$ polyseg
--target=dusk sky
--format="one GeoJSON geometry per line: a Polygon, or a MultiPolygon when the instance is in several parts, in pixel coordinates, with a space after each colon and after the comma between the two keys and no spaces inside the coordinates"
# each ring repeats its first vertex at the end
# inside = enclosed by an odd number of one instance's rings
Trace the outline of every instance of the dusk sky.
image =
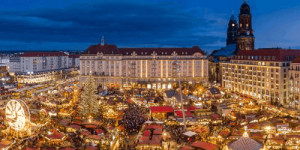
{"type": "MultiPolygon", "coordinates": [[[[225,46],[227,23],[233,11],[237,18],[243,0],[1,0],[0,11],[0,49],[5,50],[85,50],[89,45],[99,43],[102,35],[104,35],[107,43],[116,45],[119,47],[190,47],[197,45],[204,50],[208,51],[225,46]]],[[[267,47],[300,48],[300,0],[248,0],[251,9],[256,48],[267,47]]]]}

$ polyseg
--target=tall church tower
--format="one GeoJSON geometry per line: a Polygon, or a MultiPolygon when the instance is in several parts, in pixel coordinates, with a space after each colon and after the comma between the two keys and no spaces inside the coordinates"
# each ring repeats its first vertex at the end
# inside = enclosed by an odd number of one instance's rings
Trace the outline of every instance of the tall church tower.
{"type": "Polygon", "coordinates": [[[245,0],[243,4],[241,5],[239,17],[239,26],[237,34],[237,50],[254,50],[254,42],[255,38],[253,34],[252,23],[252,18],[250,10],[250,7],[245,0]]]}
{"type": "Polygon", "coordinates": [[[227,35],[227,39],[226,44],[227,46],[231,44],[235,44],[238,42],[236,41],[237,35],[238,25],[236,20],[233,14],[232,15],[230,19],[228,24],[227,35]]]}

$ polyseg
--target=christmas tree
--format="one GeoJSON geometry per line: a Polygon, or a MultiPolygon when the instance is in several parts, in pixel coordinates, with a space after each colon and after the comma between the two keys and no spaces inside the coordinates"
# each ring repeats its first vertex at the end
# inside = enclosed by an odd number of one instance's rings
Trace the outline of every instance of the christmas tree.
{"type": "Polygon", "coordinates": [[[80,99],[79,105],[78,107],[78,111],[79,115],[83,117],[87,117],[91,116],[95,117],[99,115],[99,112],[100,108],[99,103],[97,99],[97,95],[96,93],[97,89],[94,78],[93,78],[90,76],[86,82],[85,82],[82,93],[80,99]]]}

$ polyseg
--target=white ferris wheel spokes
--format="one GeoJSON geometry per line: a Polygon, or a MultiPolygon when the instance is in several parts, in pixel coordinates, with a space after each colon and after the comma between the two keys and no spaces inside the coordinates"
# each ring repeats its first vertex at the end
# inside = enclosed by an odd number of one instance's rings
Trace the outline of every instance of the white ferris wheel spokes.
{"type": "Polygon", "coordinates": [[[15,130],[19,131],[24,129],[24,128],[26,124],[26,120],[27,122],[30,118],[29,111],[26,105],[23,101],[13,100],[11,100],[7,103],[5,111],[6,116],[6,120],[8,121],[9,126],[15,130]]]}

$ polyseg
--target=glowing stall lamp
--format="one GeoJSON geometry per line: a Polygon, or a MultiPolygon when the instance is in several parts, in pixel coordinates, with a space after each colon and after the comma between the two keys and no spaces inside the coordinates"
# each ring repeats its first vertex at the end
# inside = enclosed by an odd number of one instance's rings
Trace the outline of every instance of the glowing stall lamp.
{"type": "Polygon", "coordinates": [[[153,84],[152,89],[156,89],[156,84],[153,84]]]}
{"type": "Polygon", "coordinates": [[[57,113],[55,112],[49,112],[50,117],[55,116],[57,116],[57,113]]]}
{"type": "Polygon", "coordinates": [[[264,128],[266,129],[264,130],[270,131],[272,129],[270,128],[272,127],[268,126],[264,128]]]}
{"type": "Polygon", "coordinates": [[[166,131],[165,133],[164,131],[163,136],[166,137],[167,135],[166,131]]]}
{"type": "Polygon", "coordinates": [[[151,89],[151,84],[147,84],[147,88],[150,89],[151,89]]]}
{"type": "Polygon", "coordinates": [[[202,106],[202,103],[197,103],[194,105],[198,106],[202,106]]]}
{"type": "Polygon", "coordinates": [[[195,104],[196,108],[202,108],[202,103],[200,102],[201,103],[197,103],[195,104]]]}
{"type": "Polygon", "coordinates": [[[168,89],[171,89],[172,87],[172,85],[170,84],[168,84],[168,89]]]}
{"type": "Polygon", "coordinates": [[[88,122],[91,123],[93,118],[91,117],[93,116],[89,116],[88,118],[88,122]]]}

